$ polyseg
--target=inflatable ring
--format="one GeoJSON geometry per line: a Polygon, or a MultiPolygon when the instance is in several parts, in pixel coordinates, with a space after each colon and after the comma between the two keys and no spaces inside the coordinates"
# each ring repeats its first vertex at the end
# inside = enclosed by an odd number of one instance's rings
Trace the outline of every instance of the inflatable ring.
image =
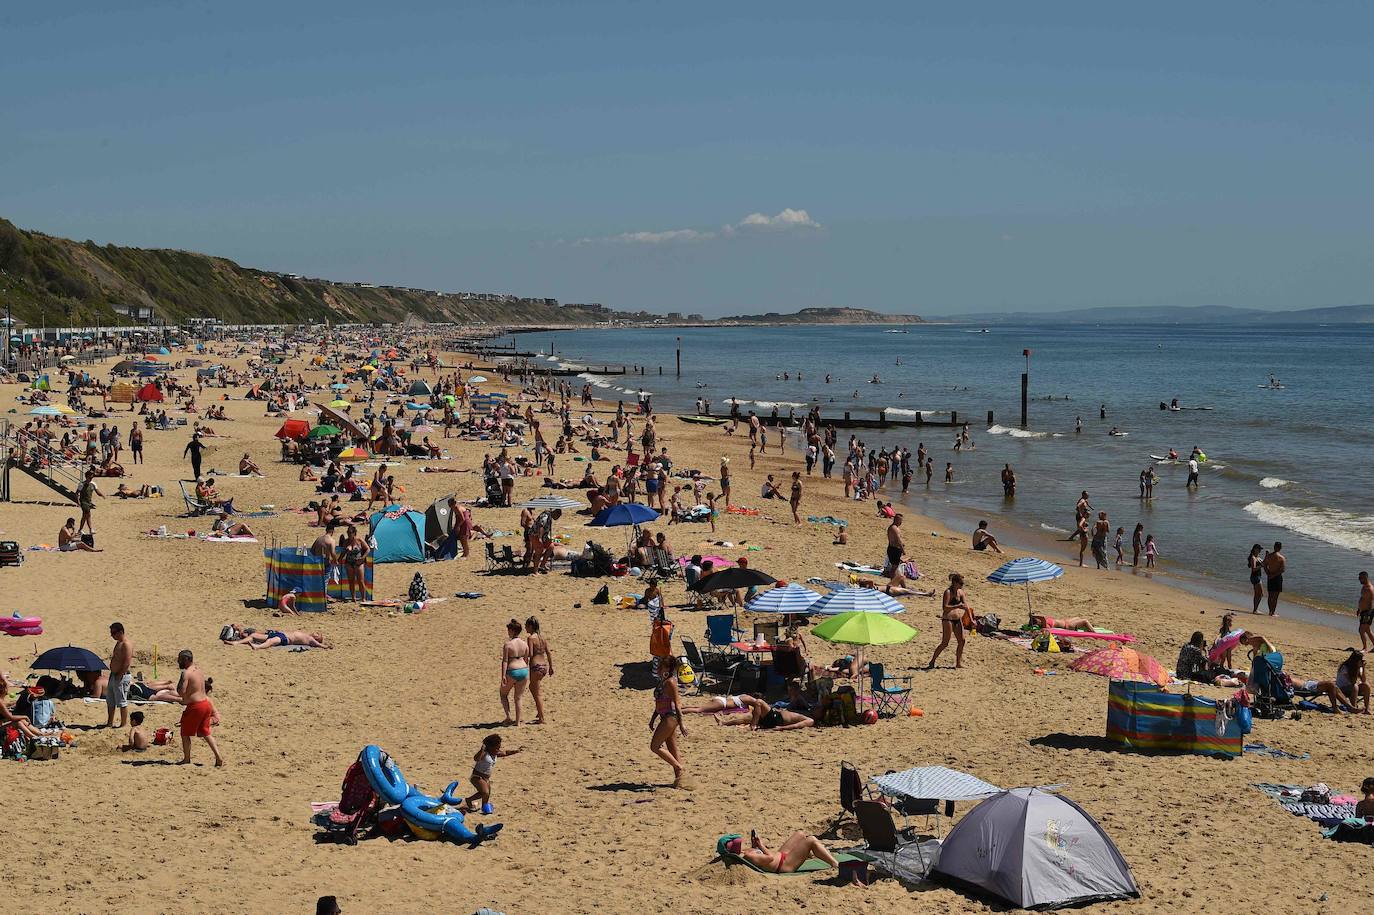
{"type": "Polygon", "coordinates": [[[377,745],[368,745],[363,749],[359,759],[366,777],[373,790],[389,804],[400,805],[412,794],[412,790],[394,761],[377,745]]]}
{"type": "MultiPolygon", "coordinates": [[[[416,793],[409,795],[401,805],[401,814],[407,825],[418,838],[434,841],[444,838],[454,842],[475,846],[482,841],[495,835],[502,828],[501,824],[481,825],[475,833],[466,826],[464,814],[444,801],[416,793]]],[[[446,799],[449,791],[445,791],[446,799]]]]}
{"type": "Polygon", "coordinates": [[[7,635],[17,637],[42,635],[44,631],[40,625],[36,627],[8,628],[0,631],[7,635]]]}

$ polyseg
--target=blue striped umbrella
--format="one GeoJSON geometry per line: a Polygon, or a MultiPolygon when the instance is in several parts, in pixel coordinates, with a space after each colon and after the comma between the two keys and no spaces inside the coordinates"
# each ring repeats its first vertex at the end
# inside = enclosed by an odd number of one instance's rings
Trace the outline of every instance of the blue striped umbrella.
{"type": "Polygon", "coordinates": [[[755,613],[800,614],[808,613],[810,608],[822,597],[818,593],[794,582],[781,587],[775,587],[760,593],[745,604],[745,609],[755,613]]]}
{"type": "Polygon", "coordinates": [[[848,612],[867,612],[883,614],[894,614],[904,612],[904,607],[890,596],[877,589],[849,586],[834,591],[822,597],[810,606],[809,613],[832,616],[848,612]]]}
{"type": "Polygon", "coordinates": [[[988,576],[990,582],[1007,585],[1025,585],[1028,616],[1031,612],[1030,583],[1041,582],[1059,578],[1064,574],[1064,570],[1056,564],[1034,557],[1024,557],[1007,562],[988,576]]]}

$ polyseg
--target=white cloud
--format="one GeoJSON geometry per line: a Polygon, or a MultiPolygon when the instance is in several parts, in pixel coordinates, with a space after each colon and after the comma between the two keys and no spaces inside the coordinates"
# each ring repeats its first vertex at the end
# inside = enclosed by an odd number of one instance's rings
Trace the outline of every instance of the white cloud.
{"type": "Polygon", "coordinates": [[[745,217],[735,228],[755,227],[768,228],[793,228],[820,229],[821,225],[811,217],[805,209],[799,209],[786,208],[774,216],[770,216],[760,213],[752,213],[745,217]]]}
{"type": "Polygon", "coordinates": [[[786,208],[774,216],[752,212],[737,223],[727,224],[717,231],[686,228],[655,231],[637,231],[608,236],[582,238],[575,242],[577,246],[596,244],[657,245],[705,241],[721,237],[731,237],[743,231],[762,230],[818,230],[823,227],[803,209],[786,208]]]}

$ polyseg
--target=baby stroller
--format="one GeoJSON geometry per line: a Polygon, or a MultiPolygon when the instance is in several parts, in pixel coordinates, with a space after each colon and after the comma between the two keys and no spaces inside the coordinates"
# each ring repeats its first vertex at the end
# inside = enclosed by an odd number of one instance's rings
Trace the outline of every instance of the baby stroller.
{"type": "Polygon", "coordinates": [[[1256,717],[1268,719],[1283,718],[1284,709],[1292,705],[1293,691],[1283,673],[1283,655],[1276,651],[1258,655],[1253,658],[1250,676],[1247,682],[1247,687],[1254,697],[1254,713],[1256,717]]]}
{"type": "Polygon", "coordinates": [[[343,779],[340,802],[318,821],[328,833],[337,834],[338,840],[350,845],[357,844],[359,833],[375,825],[382,803],[370,784],[363,769],[360,756],[347,770],[343,779]]]}
{"type": "Polygon", "coordinates": [[[492,475],[484,477],[485,494],[487,502],[489,506],[503,506],[505,497],[499,477],[492,475]]]}

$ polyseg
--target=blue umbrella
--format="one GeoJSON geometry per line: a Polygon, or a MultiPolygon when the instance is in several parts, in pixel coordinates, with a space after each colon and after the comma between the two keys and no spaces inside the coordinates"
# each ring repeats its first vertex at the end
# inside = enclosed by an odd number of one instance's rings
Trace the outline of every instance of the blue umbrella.
{"type": "Polygon", "coordinates": [[[815,601],[809,608],[809,613],[832,616],[848,612],[867,612],[883,614],[894,614],[904,612],[904,607],[893,598],[877,589],[849,586],[834,591],[815,601]]]}
{"type": "Polygon", "coordinates": [[[1056,564],[1033,557],[1024,557],[1007,562],[988,576],[990,582],[1007,585],[1024,585],[1026,589],[1028,616],[1031,611],[1030,584],[1034,582],[1042,582],[1059,578],[1064,574],[1064,570],[1056,564]]]}
{"type": "Polygon", "coordinates": [[[412,402],[409,402],[404,405],[406,409],[414,411],[424,411],[433,409],[432,405],[412,402]]]}
{"type": "Polygon", "coordinates": [[[349,386],[348,384],[336,382],[336,383],[330,385],[331,389],[338,390],[346,390],[349,386]]]}
{"type": "Polygon", "coordinates": [[[61,415],[61,411],[54,406],[44,405],[35,408],[29,411],[29,415],[50,416],[56,416],[61,415]]]}
{"type": "Polygon", "coordinates": [[[818,593],[794,582],[781,587],[776,587],[763,591],[745,604],[745,609],[756,613],[800,614],[809,613],[810,609],[821,597],[818,593]]]}
{"type": "Polygon", "coordinates": [[[641,503],[630,502],[616,505],[602,510],[589,522],[589,526],[615,526],[636,525],[654,521],[659,518],[659,512],[641,503]]]}
{"type": "Polygon", "coordinates": [[[35,670],[70,671],[98,671],[107,669],[106,665],[99,656],[89,649],[70,646],[49,649],[37,657],[30,666],[35,670]]]}

